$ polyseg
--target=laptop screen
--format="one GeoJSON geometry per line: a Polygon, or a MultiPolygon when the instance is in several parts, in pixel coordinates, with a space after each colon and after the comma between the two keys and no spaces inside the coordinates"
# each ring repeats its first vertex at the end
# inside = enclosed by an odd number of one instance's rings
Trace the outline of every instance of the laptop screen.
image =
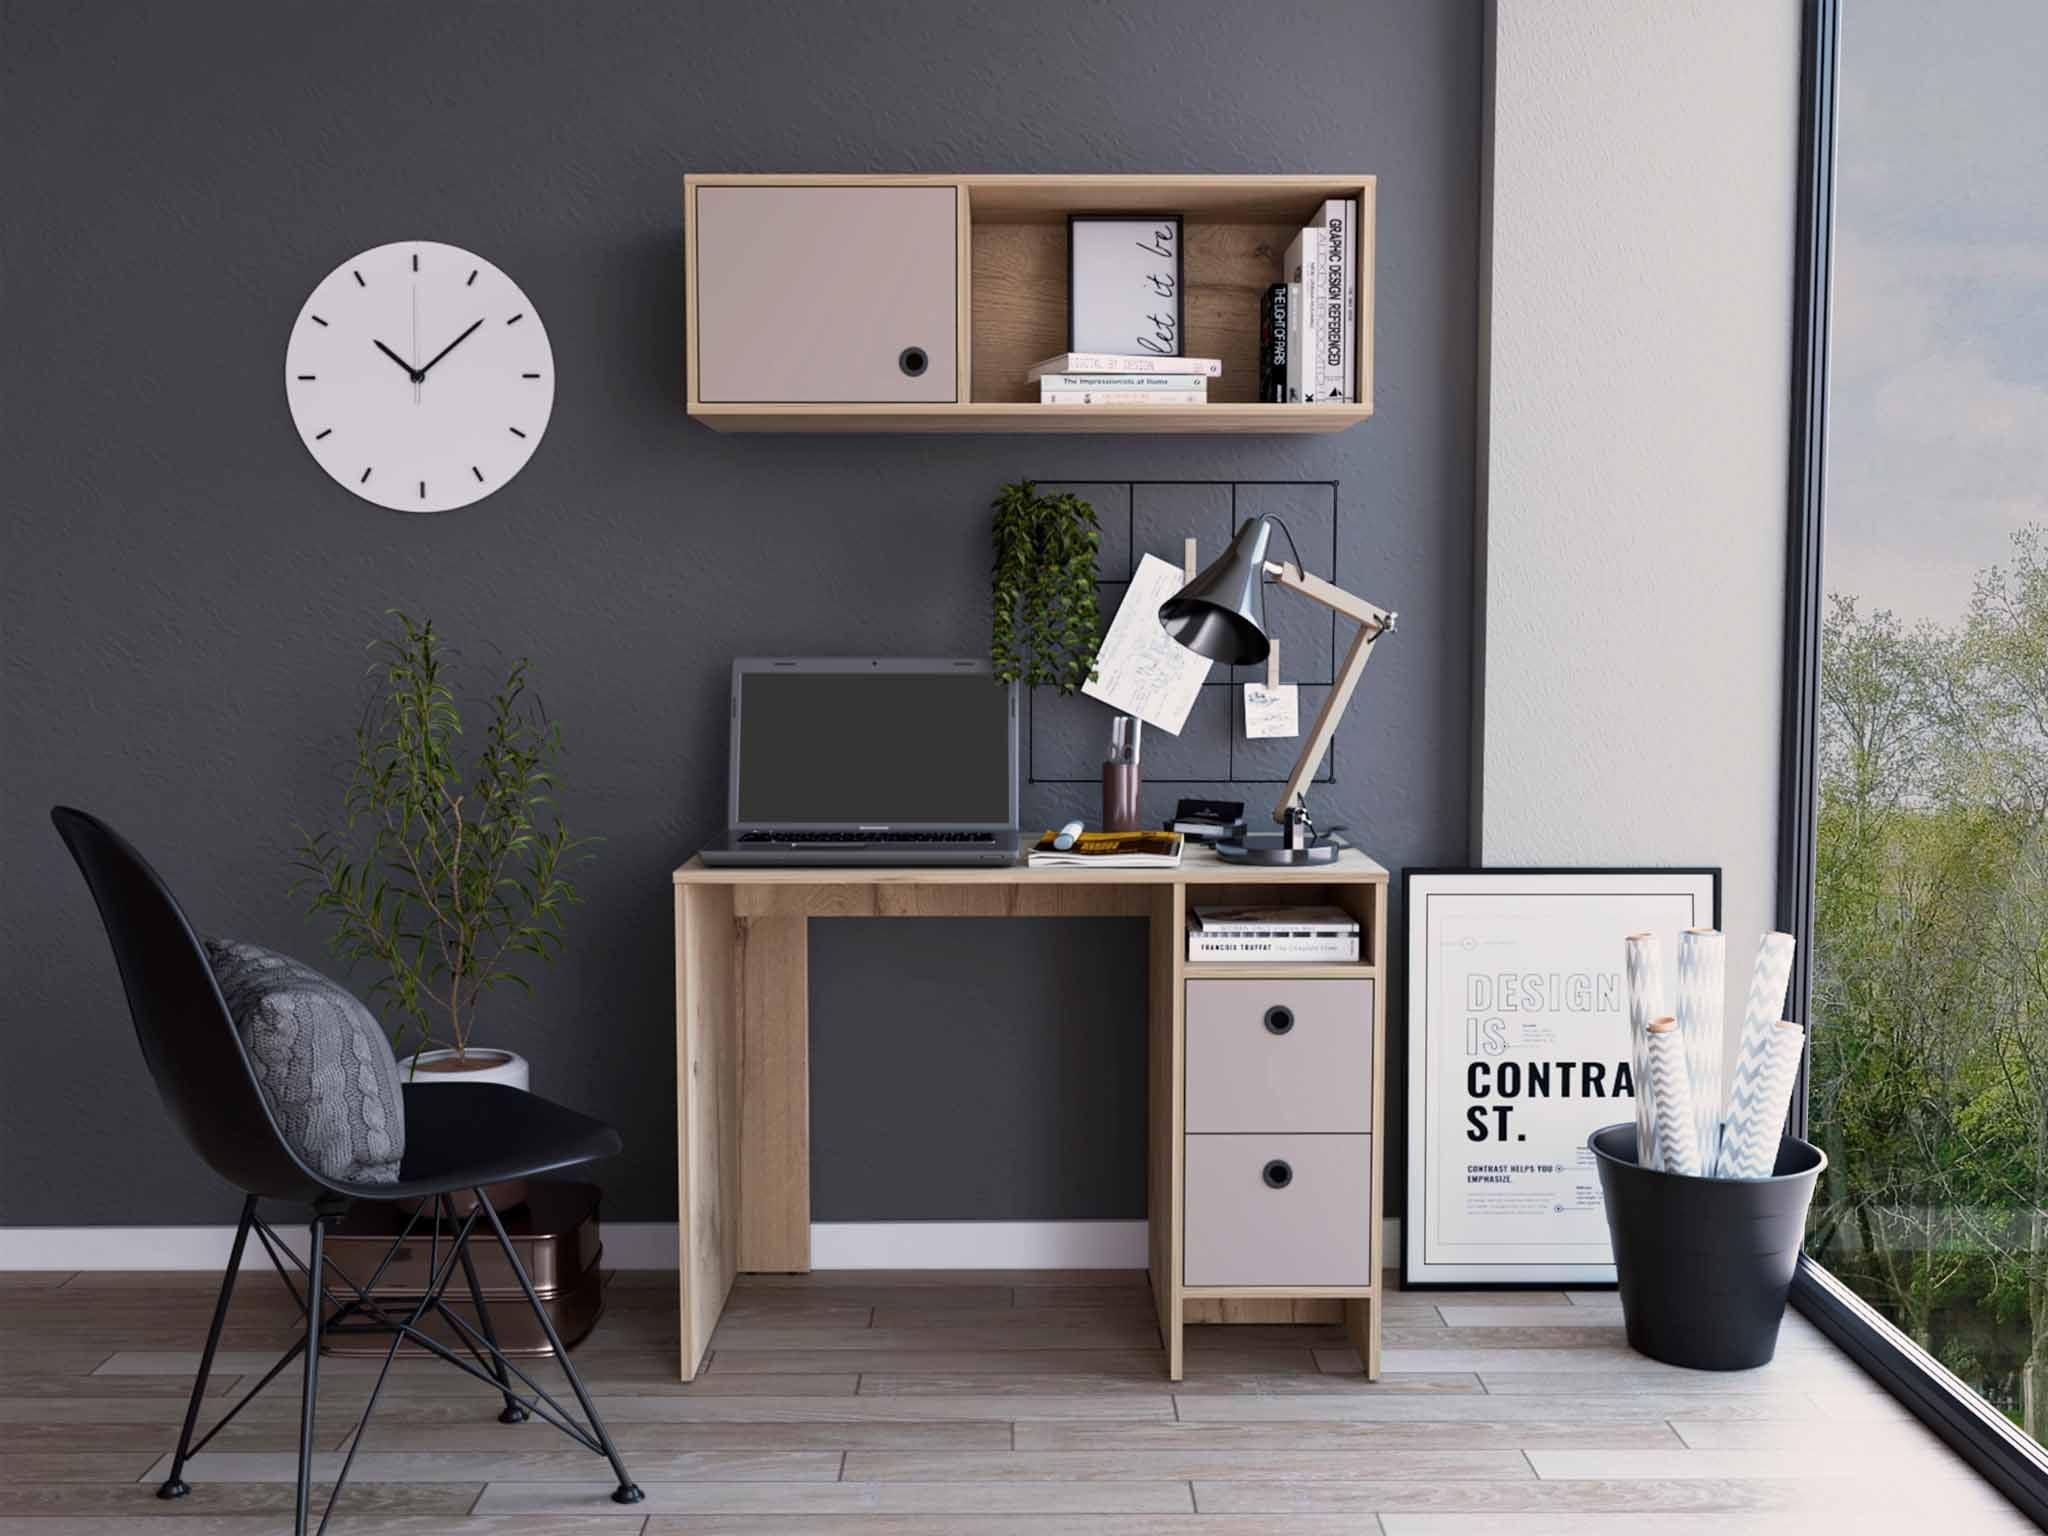
{"type": "Polygon", "coordinates": [[[987,828],[1012,826],[1010,691],[986,674],[860,672],[748,672],[741,674],[737,762],[737,820],[744,824],[833,824],[877,827],[940,823],[987,828]]]}

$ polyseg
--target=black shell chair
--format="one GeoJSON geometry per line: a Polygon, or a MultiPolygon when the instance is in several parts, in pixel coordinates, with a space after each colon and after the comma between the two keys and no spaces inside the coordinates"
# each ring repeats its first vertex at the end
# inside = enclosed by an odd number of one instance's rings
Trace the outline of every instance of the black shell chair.
{"type": "Polygon", "coordinates": [[[51,816],[88,883],[115,954],[139,1044],[169,1116],[207,1165],[246,1196],[171,1470],[157,1495],[171,1500],[188,1494],[184,1464],[294,1359],[304,1359],[295,1533],[303,1536],[309,1516],[313,1431],[322,1333],[388,1333],[392,1341],[319,1525],[324,1532],[400,1344],[407,1340],[489,1384],[502,1398],[501,1422],[516,1423],[536,1414],[608,1461],[617,1478],[614,1502],[637,1503],[643,1494],[633,1483],[484,1189],[489,1184],[577,1167],[619,1153],[622,1141],[612,1127],[526,1092],[498,1085],[405,1086],[406,1150],[396,1184],[360,1185],[329,1180],[297,1158],[272,1115],[198,939],[171,893],[133,846],[102,821],[74,808],[56,807],[51,816]],[[199,1412],[247,1242],[254,1231],[305,1315],[305,1332],[249,1392],[195,1444],[199,1412]],[[527,1298],[582,1410],[582,1424],[499,1349],[467,1246],[479,1223],[487,1225],[527,1298]],[[353,1200],[421,1202],[368,1284],[358,1286],[325,1258],[324,1233],[353,1200]],[[377,1279],[425,1219],[431,1252],[425,1295],[396,1309],[372,1299],[377,1279]],[[257,1211],[259,1198],[312,1206],[309,1259],[302,1263],[257,1211]],[[442,1299],[458,1268],[469,1290],[478,1324],[468,1325],[442,1299]],[[419,1329],[430,1311],[463,1343],[469,1359],[419,1329]],[[464,1215],[455,1196],[474,1196],[464,1215]]]}

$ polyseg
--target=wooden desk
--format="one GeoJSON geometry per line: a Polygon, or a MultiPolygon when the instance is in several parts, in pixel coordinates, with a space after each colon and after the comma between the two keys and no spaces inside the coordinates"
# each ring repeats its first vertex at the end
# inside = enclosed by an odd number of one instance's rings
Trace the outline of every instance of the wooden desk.
{"type": "Polygon", "coordinates": [[[1172,1380],[1182,1377],[1182,1327],[1188,1323],[1344,1321],[1371,1377],[1379,1375],[1379,1232],[1382,1201],[1387,870],[1350,849],[1334,865],[1296,871],[1225,864],[1193,846],[1172,870],[707,868],[695,857],[674,873],[676,963],[682,1379],[695,1377],[737,1272],[806,1272],[810,1266],[807,925],[812,918],[1138,916],[1149,918],[1148,1266],[1172,1380]],[[1370,1205],[1358,1214],[1368,1261],[1357,1284],[1187,1285],[1184,1280],[1188,988],[1196,982],[1370,981],[1370,1084],[1360,1086],[1370,1205]],[[1361,920],[1361,960],[1353,965],[1204,965],[1185,960],[1184,921],[1189,904],[1203,901],[1342,905],[1361,920]]]}

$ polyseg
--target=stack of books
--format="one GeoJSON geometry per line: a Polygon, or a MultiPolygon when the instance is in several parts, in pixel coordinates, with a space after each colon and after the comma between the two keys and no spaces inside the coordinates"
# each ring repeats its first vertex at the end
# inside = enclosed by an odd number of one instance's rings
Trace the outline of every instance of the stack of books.
{"type": "Polygon", "coordinates": [[[1197,906],[1187,920],[1187,959],[1193,961],[1228,963],[1296,962],[1346,963],[1359,961],[1360,927],[1356,917],[1335,906],[1265,907],[1225,907],[1197,906]]]}
{"type": "Polygon", "coordinates": [[[1357,311],[1357,201],[1331,198],[1299,233],[1283,258],[1283,281],[1267,289],[1261,316],[1260,399],[1269,401],[1356,403],[1357,311]]]}
{"type": "Polygon", "coordinates": [[[1221,360],[1191,357],[1067,352],[1045,359],[1028,370],[1027,379],[1038,385],[1040,403],[1086,405],[1196,405],[1206,403],[1208,380],[1221,375],[1221,360]]]}

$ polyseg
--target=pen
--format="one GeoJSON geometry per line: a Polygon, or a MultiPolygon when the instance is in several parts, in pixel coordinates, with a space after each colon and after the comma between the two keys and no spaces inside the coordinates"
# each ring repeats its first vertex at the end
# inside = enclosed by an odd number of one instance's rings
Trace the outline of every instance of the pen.
{"type": "Polygon", "coordinates": [[[1056,850],[1067,851],[1073,847],[1084,829],[1084,823],[1077,819],[1067,823],[1054,838],[1053,846],[1056,850]]]}

